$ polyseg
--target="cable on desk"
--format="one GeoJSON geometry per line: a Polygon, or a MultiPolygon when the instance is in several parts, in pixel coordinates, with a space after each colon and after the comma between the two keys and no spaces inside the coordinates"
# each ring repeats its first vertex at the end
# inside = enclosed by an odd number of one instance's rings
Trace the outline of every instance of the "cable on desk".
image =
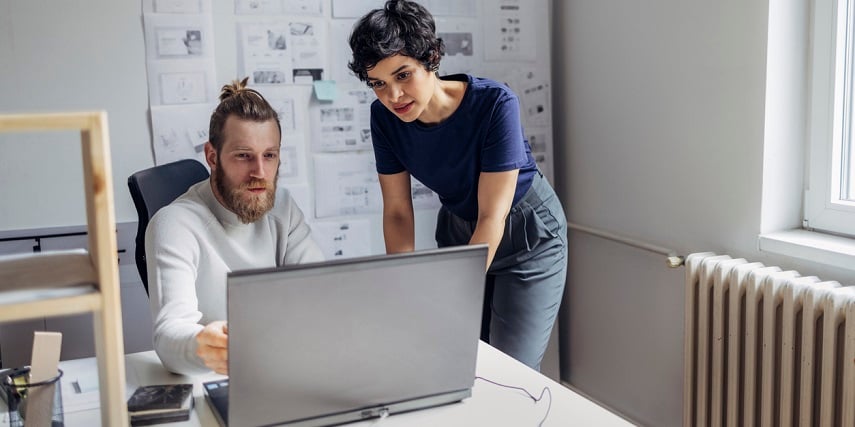
{"type": "Polygon", "coordinates": [[[534,397],[530,392],[525,389],[521,387],[503,384],[484,378],[485,377],[476,376],[475,378],[498,386],[523,391],[535,404],[542,400],[545,394],[548,393],[549,397],[548,407],[544,416],[538,424],[538,427],[542,426],[548,416],[551,409],[552,397],[551,389],[547,386],[544,387],[540,393],[539,397],[534,397]]]}

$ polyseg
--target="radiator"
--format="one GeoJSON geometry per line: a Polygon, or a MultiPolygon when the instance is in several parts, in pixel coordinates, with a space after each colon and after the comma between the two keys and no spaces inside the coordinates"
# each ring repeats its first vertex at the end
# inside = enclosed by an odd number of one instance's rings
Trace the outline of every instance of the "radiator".
{"type": "Polygon", "coordinates": [[[754,262],[708,253],[698,253],[686,257],[685,347],[684,352],[684,426],[855,426],[855,287],[844,287],[836,282],[826,281],[754,262]]]}

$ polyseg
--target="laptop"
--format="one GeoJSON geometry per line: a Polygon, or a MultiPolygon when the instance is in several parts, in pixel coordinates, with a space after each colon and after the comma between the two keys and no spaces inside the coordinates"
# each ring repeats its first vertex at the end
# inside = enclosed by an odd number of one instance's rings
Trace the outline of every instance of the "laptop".
{"type": "Polygon", "coordinates": [[[204,383],[205,395],[222,425],[231,427],[267,425],[310,426],[334,425],[453,403],[470,396],[474,380],[483,301],[487,245],[474,245],[332,261],[229,273],[227,280],[229,333],[229,379],[204,383]]]}

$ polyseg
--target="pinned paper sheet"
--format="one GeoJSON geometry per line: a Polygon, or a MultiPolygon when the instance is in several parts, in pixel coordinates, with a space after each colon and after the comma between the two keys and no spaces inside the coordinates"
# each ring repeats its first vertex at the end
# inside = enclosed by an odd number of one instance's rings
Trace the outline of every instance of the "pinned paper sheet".
{"type": "Polygon", "coordinates": [[[315,80],[313,83],[315,96],[319,101],[323,101],[330,102],[335,101],[336,97],[337,97],[336,84],[334,80],[315,80]]]}

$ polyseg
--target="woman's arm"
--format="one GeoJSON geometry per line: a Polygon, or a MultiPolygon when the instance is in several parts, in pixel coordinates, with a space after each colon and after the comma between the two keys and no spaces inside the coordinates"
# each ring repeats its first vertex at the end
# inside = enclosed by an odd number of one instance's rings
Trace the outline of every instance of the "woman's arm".
{"type": "Polygon", "coordinates": [[[496,172],[482,172],[479,177],[478,192],[478,217],[475,229],[469,243],[488,243],[488,253],[486,269],[489,269],[503,235],[506,219],[509,213],[515,193],[519,168],[510,171],[496,172]]]}
{"type": "Polygon", "coordinates": [[[379,180],[381,188],[383,201],[383,227],[386,250],[388,254],[413,251],[415,246],[414,227],[414,216],[409,173],[405,171],[394,174],[379,174],[379,180]]]}

